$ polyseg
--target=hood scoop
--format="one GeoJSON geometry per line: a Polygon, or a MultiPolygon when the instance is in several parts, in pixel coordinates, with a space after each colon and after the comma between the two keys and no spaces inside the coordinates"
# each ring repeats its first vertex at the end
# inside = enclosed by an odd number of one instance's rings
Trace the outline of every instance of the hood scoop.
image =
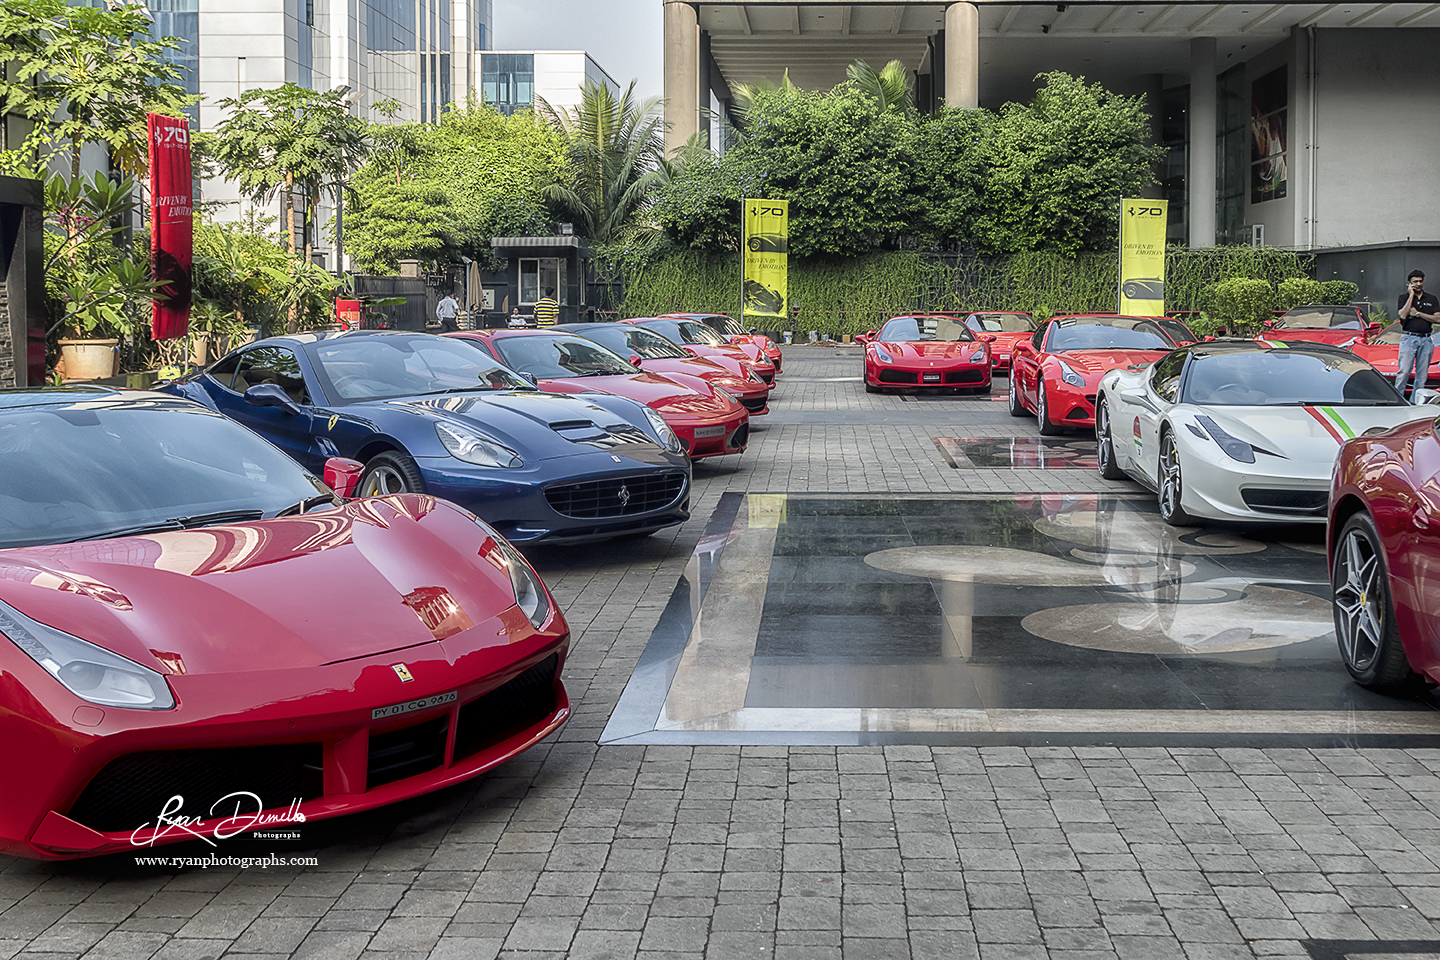
{"type": "Polygon", "coordinates": [[[593,421],[587,420],[554,421],[549,424],[551,429],[561,436],[573,442],[588,442],[599,439],[605,439],[608,435],[608,431],[596,425],[593,421]]]}

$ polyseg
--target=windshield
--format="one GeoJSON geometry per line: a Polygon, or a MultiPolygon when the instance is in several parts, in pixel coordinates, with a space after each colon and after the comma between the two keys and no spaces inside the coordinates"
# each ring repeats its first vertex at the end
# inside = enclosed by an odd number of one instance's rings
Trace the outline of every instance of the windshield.
{"type": "Polygon", "coordinates": [[[888,321],[881,330],[878,340],[889,342],[929,341],[934,340],[951,342],[974,340],[974,335],[964,322],[958,319],[942,317],[897,317],[888,321]]]}
{"type": "Polygon", "coordinates": [[[707,315],[702,319],[704,323],[725,336],[734,336],[745,335],[745,331],[739,322],[730,317],[722,315],[707,315]]]}
{"type": "Polygon", "coordinates": [[[709,327],[704,324],[694,321],[682,321],[677,324],[678,330],[683,338],[683,342],[688,344],[718,346],[728,346],[727,341],[709,327]]]}
{"type": "Polygon", "coordinates": [[[152,525],[179,527],[271,515],[329,490],[274,446],[235,422],[203,410],[103,400],[65,408],[18,408],[0,412],[0,459],[5,465],[5,481],[0,490],[0,549],[101,537],[152,525]]]}
{"type": "Polygon", "coordinates": [[[1158,319],[1154,320],[1164,331],[1168,335],[1177,342],[1184,340],[1194,342],[1199,339],[1181,322],[1171,319],[1158,319]]]}
{"type": "Polygon", "coordinates": [[[630,375],[640,372],[620,356],[596,342],[577,336],[511,336],[493,339],[494,347],[509,366],[540,379],[592,376],[630,375]]]}
{"type": "Polygon", "coordinates": [[[624,335],[624,348],[629,350],[645,359],[689,359],[690,355],[663,336],[641,327],[631,325],[621,331],[624,335]]]}
{"type": "Polygon", "coordinates": [[[1250,406],[1275,405],[1367,405],[1398,406],[1406,403],[1394,389],[1391,383],[1366,362],[1352,355],[1313,354],[1294,350],[1274,350],[1194,356],[1186,377],[1184,402],[1199,404],[1250,406]]]}
{"type": "Polygon", "coordinates": [[[974,331],[994,333],[1013,332],[1033,332],[1036,323],[1027,315],[1011,313],[972,314],[965,322],[974,331]]]}
{"type": "Polygon", "coordinates": [[[318,342],[309,348],[317,368],[330,383],[332,393],[345,401],[359,401],[469,390],[531,389],[530,385],[472,345],[459,340],[426,335],[412,336],[375,336],[346,337],[318,342]]]}
{"type": "Polygon", "coordinates": [[[1361,329],[1362,325],[1353,307],[1345,306],[1308,306],[1290,310],[1274,324],[1275,328],[1292,329],[1361,329]]]}
{"type": "Polygon", "coordinates": [[[1052,353],[1072,350],[1109,349],[1171,350],[1175,345],[1152,320],[1120,317],[1104,317],[1055,321],[1049,335],[1046,349],[1052,353]]]}
{"type": "Polygon", "coordinates": [[[1383,332],[1371,336],[1369,341],[1372,345],[1376,344],[1399,345],[1403,331],[1402,324],[1397,321],[1384,328],[1383,332]]]}

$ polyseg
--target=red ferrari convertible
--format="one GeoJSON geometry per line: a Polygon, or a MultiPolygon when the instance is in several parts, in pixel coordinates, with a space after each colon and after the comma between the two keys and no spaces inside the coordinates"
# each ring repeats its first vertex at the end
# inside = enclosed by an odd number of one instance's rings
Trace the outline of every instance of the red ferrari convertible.
{"type": "Polygon", "coordinates": [[[215,845],[234,834],[376,808],[470,779],[535,744],[565,722],[570,710],[560,675],[569,642],[567,623],[527,561],[485,523],[448,502],[412,494],[344,501],[361,474],[359,462],[332,459],[325,469],[339,496],[258,435],[201,405],[162,394],[78,389],[0,393],[0,452],[7,476],[0,498],[0,757],[9,773],[0,796],[0,852],[56,860],[190,840],[215,845]]]}
{"type": "Polygon", "coordinates": [[[697,321],[678,317],[629,318],[621,322],[641,325],[663,336],[693,355],[711,359],[721,355],[749,364],[768,383],[773,383],[777,368],[764,353],[752,344],[732,344],[708,326],[697,321]]]}
{"type": "Polygon", "coordinates": [[[1011,367],[1013,349],[1016,343],[1032,336],[1037,325],[1029,313],[1014,311],[987,311],[972,313],[965,317],[965,323],[975,334],[991,334],[992,372],[1008,375],[1011,367]]]}
{"type": "Polygon", "coordinates": [[[766,335],[755,332],[747,332],[741,323],[728,315],[696,313],[674,313],[662,315],[667,318],[689,319],[705,324],[735,345],[751,344],[760,350],[774,366],[777,374],[781,373],[782,361],[782,352],[779,346],[766,335]]]}
{"type": "Polygon", "coordinates": [[[593,340],[551,330],[486,330],[446,334],[471,343],[508,367],[533,378],[542,391],[565,394],[609,393],[638,401],[657,414],[680,439],[692,459],[742,453],[748,440],[748,412],[735,396],[712,382],[682,374],[666,375],[641,370],[593,340]]]}
{"type": "Polygon", "coordinates": [[[1255,339],[1270,341],[1308,341],[1328,343],[1348,348],[1357,343],[1367,342],[1370,334],[1380,332],[1380,323],[1367,323],[1357,307],[1349,305],[1306,305],[1292,308],[1278,319],[1264,321],[1265,332],[1255,339]]]}
{"type": "Polygon", "coordinates": [[[1100,378],[1111,369],[1149,365],[1176,347],[1160,326],[1150,319],[1109,315],[1056,316],[1042,325],[1029,341],[1020,341],[1015,348],[1009,385],[1009,411],[1014,417],[1036,414],[1041,435],[1056,435],[1071,427],[1094,428],[1094,402],[1100,378]]]}
{"type": "Polygon", "coordinates": [[[866,392],[874,393],[886,388],[930,386],[985,393],[991,390],[990,334],[974,334],[961,318],[942,315],[918,315],[891,318],[874,336],[862,335],[864,350],[864,379],[866,392]]]}
{"type": "Polygon", "coordinates": [[[609,323],[588,323],[561,324],[549,329],[578,335],[595,341],[645,371],[669,376],[675,374],[698,377],[720,386],[736,397],[752,416],[767,414],[771,385],[766,383],[750,365],[729,357],[703,358],[691,355],[666,338],[642,326],[617,322],[609,323]]]}
{"type": "Polygon", "coordinates": [[[1357,682],[1370,687],[1394,687],[1415,672],[1440,682],[1440,534],[1440,441],[1435,418],[1414,421],[1381,433],[1353,438],[1342,447],[1332,481],[1329,505],[1328,548],[1337,639],[1346,667],[1357,682]]]}

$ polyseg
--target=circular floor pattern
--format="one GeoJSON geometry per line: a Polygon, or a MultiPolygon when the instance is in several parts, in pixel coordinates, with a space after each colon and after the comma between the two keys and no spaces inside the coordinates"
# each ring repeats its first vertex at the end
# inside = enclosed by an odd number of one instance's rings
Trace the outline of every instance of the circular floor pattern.
{"type": "Polygon", "coordinates": [[[1330,603],[1306,593],[1252,583],[1244,588],[1242,598],[1226,603],[1201,603],[1121,602],[1057,607],[1030,614],[1020,624],[1029,633],[1053,642],[1103,651],[1163,655],[1204,655],[1274,648],[1324,637],[1334,631],[1330,603]]]}
{"type": "Polygon", "coordinates": [[[891,548],[864,556],[867,565],[890,572],[931,579],[1010,585],[1067,587],[1084,586],[1152,586],[1159,582],[1175,582],[1195,572],[1195,566],[1183,561],[1173,560],[1160,567],[1154,559],[1127,552],[1120,560],[1097,564],[1074,562],[1057,557],[1021,549],[967,545],[934,545],[891,548]]]}
{"type": "Polygon", "coordinates": [[[1091,510],[1072,510],[1033,520],[1034,528],[1043,535],[1066,542],[1101,548],[1114,544],[1165,543],[1170,554],[1233,555],[1263,552],[1266,548],[1265,544],[1230,534],[1199,532],[1199,528],[1174,528],[1164,523],[1156,514],[1123,509],[1101,513],[1091,510]]]}

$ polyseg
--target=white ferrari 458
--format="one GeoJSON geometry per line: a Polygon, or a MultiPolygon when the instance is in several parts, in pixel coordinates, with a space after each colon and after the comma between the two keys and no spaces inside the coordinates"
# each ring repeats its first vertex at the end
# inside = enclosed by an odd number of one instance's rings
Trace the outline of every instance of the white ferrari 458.
{"type": "Polygon", "coordinates": [[[1310,342],[1273,343],[1232,340],[1200,343],[1175,351],[1147,367],[1112,370],[1099,381],[1096,404],[1098,469],[1107,480],[1130,476],[1157,492],[1160,515],[1170,524],[1186,525],[1198,518],[1271,522],[1325,522],[1331,475],[1341,445],[1350,437],[1439,414],[1436,391],[1418,391],[1419,405],[1406,400],[1369,363],[1338,347],[1310,342]]]}

